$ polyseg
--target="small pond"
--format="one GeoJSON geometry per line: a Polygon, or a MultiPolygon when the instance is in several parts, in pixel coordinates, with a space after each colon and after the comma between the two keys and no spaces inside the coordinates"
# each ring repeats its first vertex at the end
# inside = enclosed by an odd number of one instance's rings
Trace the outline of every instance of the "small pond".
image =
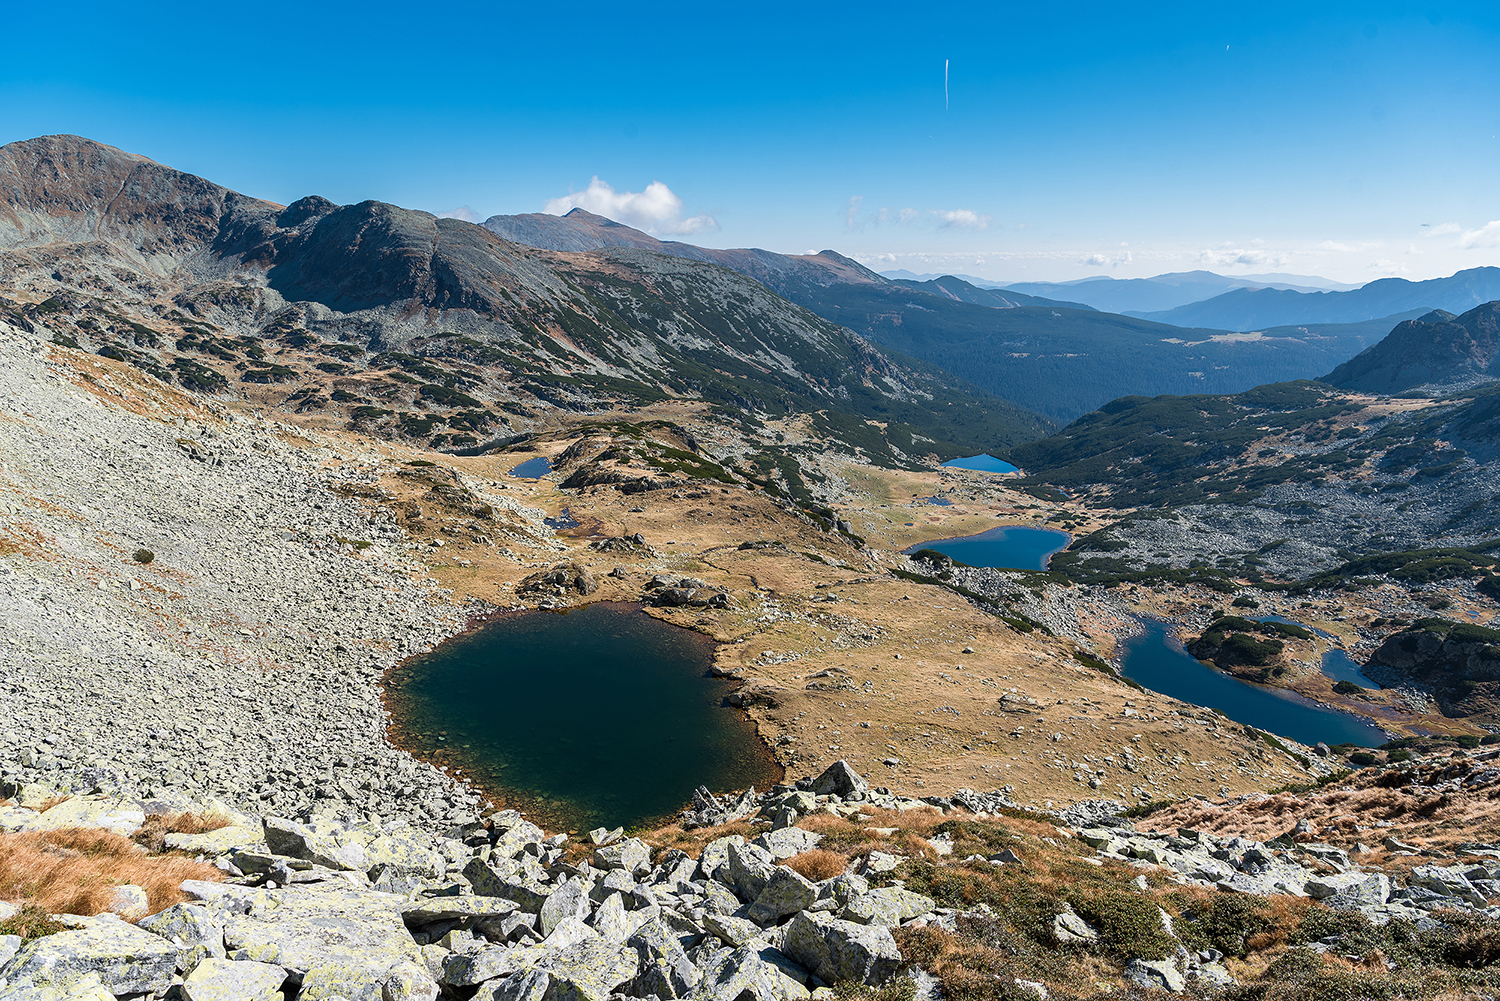
{"type": "Polygon", "coordinates": [[[1323,655],[1321,661],[1321,669],[1324,675],[1336,681],[1348,681],[1367,689],[1379,689],[1380,686],[1363,675],[1361,665],[1348,656],[1345,651],[1338,649],[1329,649],[1323,655]]]}
{"type": "Polygon", "coordinates": [[[564,831],[635,825],[668,816],[686,805],[699,784],[718,790],[769,786],[783,775],[743,712],[723,705],[732,683],[707,677],[715,643],[706,636],[656,620],[632,605],[597,603],[564,612],[508,612],[406,663],[387,678],[388,702],[396,722],[391,733],[398,743],[430,761],[458,769],[502,805],[524,810],[533,820],[564,831]]]}
{"type": "Polygon", "coordinates": [[[924,542],[906,549],[907,554],[924,549],[934,549],[958,561],[974,567],[1038,570],[1046,569],[1048,558],[1071,543],[1071,535],[1062,531],[1014,526],[1005,526],[975,535],[924,542]]]}
{"type": "Polygon", "coordinates": [[[1203,664],[1188,654],[1163,622],[1146,621],[1144,633],[1122,643],[1122,665],[1125,676],[1154,691],[1188,702],[1220,711],[1234,721],[1309,744],[1321,741],[1331,745],[1346,742],[1369,747],[1386,742],[1389,738],[1377,726],[1351,714],[1323,708],[1290,693],[1245,682],[1203,664]]]}
{"type": "Polygon", "coordinates": [[[538,479],[551,471],[550,459],[545,456],[539,456],[523,462],[510,470],[510,475],[519,478],[538,479]]]}
{"type": "Polygon", "coordinates": [[[945,467],[1004,474],[1018,472],[1020,468],[1005,461],[986,454],[980,454],[973,456],[953,459],[940,464],[945,467]]]}

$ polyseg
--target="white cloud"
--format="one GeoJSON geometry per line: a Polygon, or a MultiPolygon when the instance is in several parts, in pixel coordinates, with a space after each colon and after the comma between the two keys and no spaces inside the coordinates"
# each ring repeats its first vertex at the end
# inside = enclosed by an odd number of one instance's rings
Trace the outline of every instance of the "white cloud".
{"type": "Polygon", "coordinates": [[[1462,233],[1462,227],[1456,223],[1450,222],[1433,226],[1429,224],[1423,224],[1423,228],[1428,231],[1422,235],[1428,237],[1432,237],[1462,233]]]}
{"type": "MultiPolygon", "coordinates": [[[[1282,266],[1288,263],[1289,259],[1288,255],[1255,247],[1245,248],[1228,246],[1220,248],[1200,250],[1198,262],[1214,266],[1246,265],[1267,266],[1282,266]]],[[[1325,242],[1320,249],[1337,250],[1353,250],[1341,245],[1325,242]]]]}
{"type": "Polygon", "coordinates": [[[666,184],[655,180],[641,192],[617,192],[611,185],[595,176],[585,190],[547,201],[544,211],[549,214],[562,215],[577,207],[656,235],[690,235],[718,231],[720,226],[712,216],[706,214],[682,218],[682,201],[666,184]]]}
{"type": "Polygon", "coordinates": [[[932,214],[938,221],[938,227],[944,229],[958,229],[978,231],[987,230],[991,223],[992,217],[988,215],[982,215],[968,209],[956,210],[932,210],[932,214]]]}
{"type": "Polygon", "coordinates": [[[1409,269],[1405,266],[1386,259],[1377,259],[1369,263],[1367,267],[1372,270],[1378,271],[1384,274],[1393,276],[1399,274],[1409,273],[1409,269]]]}
{"type": "Polygon", "coordinates": [[[1100,253],[1094,253],[1082,259],[1081,263],[1093,267],[1118,267],[1133,263],[1134,258],[1131,252],[1127,251],[1120,255],[1113,257],[1100,253]]]}
{"type": "Polygon", "coordinates": [[[1500,220],[1495,220],[1476,230],[1464,232],[1460,242],[1463,249],[1470,249],[1494,247],[1500,247],[1500,220]]]}
{"type": "Polygon", "coordinates": [[[467,205],[463,205],[451,210],[436,213],[437,218],[451,218],[476,223],[481,222],[481,217],[477,212],[467,205]]]}

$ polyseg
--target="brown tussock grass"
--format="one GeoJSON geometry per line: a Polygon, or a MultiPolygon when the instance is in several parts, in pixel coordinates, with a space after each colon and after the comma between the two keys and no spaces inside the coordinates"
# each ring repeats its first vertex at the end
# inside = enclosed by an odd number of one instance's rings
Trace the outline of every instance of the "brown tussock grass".
{"type": "Polygon", "coordinates": [[[165,836],[170,833],[201,834],[227,827],[231,822],[229,818],[219,813],[200,813],[185,811],[177,813],[147,816],[141,828],[132,836],[132,840],[152,854],[157,854],[165,850],[165,836]]]}
{"type": "Polygon", "coordinates": [[[96,914],[106,909],[117,886],[131,883],[142,887],[147,893],[150,914],[186,899],[180,890],[181,882],[188,879],[219,881],[224,875],[212,866],[179,856],[151,856],[127,837],[96,829],[68,828],[50,831],[0,835],[0,898],[41,908],[48,913],[96,914]]]}
{"type": "Polygon", "coordinates": [[[815,848],[787,858],[782,864],[808,879],[815,882],[833,878],[842,874],[846,869],[850,861],[847,856],[828,850],[815,848]]]}
{"type": "MultiPolygon", "coordinates": [[[[748,820],[741,820],[722,825],[689,829],[685,829],[678,823],[637,834],[640,838],[660,851],[680,850],[695,858],[699,856],[703,848],[710,842],[719,838],[739,835],[749,840],[770,828],[752,825],[748,820]]],[[[590,844],[588,855],[593,851],[590,844]]]]}

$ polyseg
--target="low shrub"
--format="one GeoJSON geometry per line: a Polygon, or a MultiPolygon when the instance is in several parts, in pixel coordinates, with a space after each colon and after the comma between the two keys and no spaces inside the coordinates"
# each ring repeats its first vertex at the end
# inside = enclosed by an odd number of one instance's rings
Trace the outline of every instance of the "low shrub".
{"type": "Polygon", "coordinates": [[[154,559],[154,552],[143,548],[135,551],[133,555],[133,559],[140,564],[150,564],[154,559]]]}
{"type": "Polygon", "coordinates": [[[0,921],[0,936],[16,935],[25,940],[41,937],[65,930],[66,926],[54,919],[48,911],[31,903],[24,903],[11,918],[0,921]]]}

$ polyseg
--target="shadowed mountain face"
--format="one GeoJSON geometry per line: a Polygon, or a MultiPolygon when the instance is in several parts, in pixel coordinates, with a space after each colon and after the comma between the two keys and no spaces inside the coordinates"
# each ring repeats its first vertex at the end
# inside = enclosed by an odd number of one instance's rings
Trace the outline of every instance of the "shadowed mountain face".
{"type": "Polygon", "coordinates": [[[1305,292],[1267,288],[1234,290],[1207,300],[1164,311],[1132,313],[1141,317],[1166,323],[1245,331],[1290,324],[1359,322],[1417,309],[1462,312],[1500,297],[1500,267],[1482,267],[1462,271],[1450,277],[1417,282],[1396,278],[1381,279],[1351,291],[1305,292]]]}
{"type": "MultiPolygon", "coordinates": [[[[461,445],[479,433],[502,434],[514,425],[496,409],[528,420],[556,407],[593,410],[680,398],[704,402],[737,420],[819,412],[883,461],[907,462],[912,450],[945,453],[1000,447],[1044,433],[1047,422],[919,362],[897,358],[715,263],[620,246],[559,254],[511,242],[480,226],[374,201],[342,206],[312,195],[285,207],[246,196],[132,154],[76,137],[52,136],[0,147],[0,280],[43,297],[48,326],[62,325],[65,339],[201,390],[237,380],[266,385],[292,383],[290,399],[333,409],[339,400],[370,430],[426,437],[454,405],[466,408],[461,429],[428,443],[461,445]]],[[[811,264],[766,254],[766,269],[861,277],[870,273],[840,258],[811,264]]]]}
{"type": "Polygon", "coordinates": [[[1342,389],[1391,395],[1416,386],[1431,384],[1441,385],[1500,376],[1496,355],[1500,342],[1500,302],[1490,302],[1458,316],[1437,309],[1419,318],[1400,323],[1383,339],[1320,379],[1342,389]]]}

